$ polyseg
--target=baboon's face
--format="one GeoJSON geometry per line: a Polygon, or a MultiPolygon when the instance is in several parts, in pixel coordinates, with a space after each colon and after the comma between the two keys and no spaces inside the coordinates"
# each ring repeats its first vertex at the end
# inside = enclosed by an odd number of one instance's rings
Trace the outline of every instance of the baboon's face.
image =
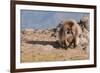
{"type": "Polygon", "coordinates": [[[66,24],[64,27],[64,30],[65,36],[68,36],[72,34],[72,30],[70,26],[68,25],[70,24],[66,24]]]}
{"type": "Polygon", "coordinates": [[[72,30],[71,29],[67,29],[63,32],[65,32],[65,36],[66,35],[72,34],[72,30]]]}
{"type": "Polygon", "coordinates": [[[73,39],[72,31],[68,29],[67,29],[63,32],[65,32],[65,36],[66,46],[68,46],[72,43],[73,39]]]}

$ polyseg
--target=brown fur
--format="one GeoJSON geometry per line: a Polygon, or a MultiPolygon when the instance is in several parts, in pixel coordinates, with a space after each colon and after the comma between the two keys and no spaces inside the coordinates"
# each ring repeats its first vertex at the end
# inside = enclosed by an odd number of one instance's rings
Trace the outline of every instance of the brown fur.
{"type": "Polygon", "coordinates": [[[61,27],[59,31],[59,36],[58,34],[59,38],[59,44],[64,47],[66,47],[67,45],[67,47],[73,43],[75,48],[77,45],[78,47],[79,41],[81,39],[79,39],[82,32],[81,28],[80,28],[79,24],[76,24],[78,23],[74,20],[68,20],[64,22],[61,27]]]}

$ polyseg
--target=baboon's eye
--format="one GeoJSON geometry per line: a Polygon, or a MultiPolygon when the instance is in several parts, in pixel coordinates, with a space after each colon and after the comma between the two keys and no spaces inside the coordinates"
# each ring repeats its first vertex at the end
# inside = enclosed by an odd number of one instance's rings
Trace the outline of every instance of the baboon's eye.
{"type": "Polygon", "coordinates": [[[67,34],[71,33],[69,32],[71,31],[67,31],[67,34]]]}
{"type": "Polygon", "coordinates": [[[70,31],[66,30],[65,32],[66,34],[70,34],[70,31]]]}

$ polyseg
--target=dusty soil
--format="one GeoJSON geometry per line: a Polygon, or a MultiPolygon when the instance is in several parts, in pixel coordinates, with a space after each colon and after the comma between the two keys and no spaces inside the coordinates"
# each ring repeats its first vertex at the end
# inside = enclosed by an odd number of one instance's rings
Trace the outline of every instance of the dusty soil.
{"type": "Polygon", "coordinates": [[[53,35],[54,32],[49,30],[39,30],[27,29],[21,32],[21,62],[32,62],[47,61],[63,61],[67,60],[65,61],[70,60],[83,60],[88,59],[88,53],[85,51],[79,48],[80,47],[74,48],[70,48],[64,49],[66,48],[61,48],[57,42],[57,38],[54,36],[53,35]]]}

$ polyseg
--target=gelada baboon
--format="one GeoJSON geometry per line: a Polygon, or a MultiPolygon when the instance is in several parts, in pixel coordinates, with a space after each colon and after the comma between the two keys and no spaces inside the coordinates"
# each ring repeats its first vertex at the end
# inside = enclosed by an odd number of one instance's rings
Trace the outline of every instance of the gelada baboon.
{"type": "Polygon", "coordinates": [[[80,25],[79,27],[79,23],[78,25],[77,22],[75,20],[71,19],[72,20],[68,20],[62,23],[59,24],[61,25],[59,30],[58,35],[59,41],[58,39],[59,44],[63,47],[67,47],[66,48],[72,44],[73,42],[74,46],[74,47],[78,46],[80,39],[80,38],[82,31],[80,25]]]}

